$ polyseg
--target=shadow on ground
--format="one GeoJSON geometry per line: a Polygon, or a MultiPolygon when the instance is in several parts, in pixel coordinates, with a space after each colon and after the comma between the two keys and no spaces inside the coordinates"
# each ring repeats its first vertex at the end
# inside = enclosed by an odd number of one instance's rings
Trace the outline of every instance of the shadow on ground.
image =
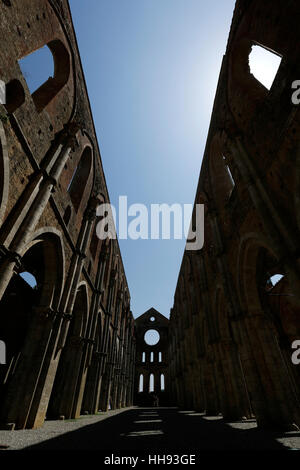
{"type": "Polygon", "coordinates": [[[198,413],[181,411],[175,408],[137,408],[126,411],[94,424],[89,425],[38,444],[27,447],[23,450],[95,450],[116,452],[121,451],[155,452],[161,454],[165,452],[173,453],[212,450],[284,450],[287,448],[276,440],[284,435],[274,432],[260,430],[255,427],[248,429],[235,429],[218,417],[207,418],[198,413]]]}

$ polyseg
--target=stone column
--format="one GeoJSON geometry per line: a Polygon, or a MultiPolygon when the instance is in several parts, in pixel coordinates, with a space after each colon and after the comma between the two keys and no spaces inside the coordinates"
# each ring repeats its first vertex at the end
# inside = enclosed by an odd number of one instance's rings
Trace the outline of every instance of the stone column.
{"type": "Polygon", "coordinates": [[[17,204],[10,217],[10,219],[2,230],[0,236],[0,242],[4,256],[0,262],[0,299],[1,299],[12,277],[17,261],[22,254],[48,202],[54,188],[57,184],[63,168],[69,157],[70,152],[75,140],[75,135],[78,130],[77,125],[71,125],[62,133],[54,144],[53,148],[49,153],[49,162],[42,167],[33,178],[31,183],[22,196],[21,204],[17,204]]]}
{"type": "MultiPolygon", "coordinates": [[[[252,418],[251,408],[240,362],[238,356],[238,350],[236,345],[230,340],[227,341],[223,340],[219,344],[219,355],[222,366],[222,372],[224,377],[225,391],[228,402],[226,413],[226,419],[231,420],[235,420],[245,418],[252,418]]],[[[225,419],[225,415],[222,411],[224,417],[225,419]]]]}
{"type": "Polygon", "coordinates": [[[299,246],[298,237],[284,222],[284,218],[279,213],[275,205],[264,186],[251,156],[249,155],[240,135],[233,137],[227,135],[227,146],[243,179],[246,184],[253,203],[265,227],[266,233],[271,247],[278,259],[282,260],[286,274],[288,275],[291,287],[295,294],[295,298],[300,305],[299,293],[300,289],[300,277],[297,262],[298,244],[299,246]]]}
{"type": "Polygon", "coordinates": [[[88,372],[87,380],[86,382],[85,393],[82,406],[84,410],[91,414],[94,414],[98,412],[98,407],[101,388],[102,381],[101,368],[101,364],[103,353],[98,351],[94,350],[88,372]]]}
{"type": "MultiPolygon", "coordinates": [[[[87,336],[86,346],[83,355],[79,380],[80,380],[80,395],[83,395],[84,404],[83,405],[85,410],[97,410],[101,383],[102,362],[104,358],[104,353],[101,351],[95,351],[95,345],[99,343],[98,338],[95,337],[99,331],[98,322],[101,322],[101,317],[99,317],[99,308],[103,291],[102,290],[103,278],[108,257],[107,250],[104,248],[101,253],[95,282],[95,288],[93,291],[86,336],[87,336]],[[86,383],[89,374],[93,376],[93,382],[86,383]],[[97,358],[94,368],[92,365],[92,357],[97,358]],[[92,367],[97,370],[90,373],[88,369],[92,367]],[[91,392],[88,391],[91,386],[92,388],[91,392]],[[93,357],[93,351],[95,354],[93,357]]],[[[92,211],[90,211],[92,222],[96,215],[96,207],[99,201],[96,200],[92,211]]]]}
{"type": "Polygon", "coordinates": [[[44,364],[45,356],[52,334],[56,330],[55,326],[56,322],[60,322],[61,314],[51,309],[45,309],[35,308],[32,320],[32,327],[30,328],[16,369],[8,384],[6,394],[2,404],[0,419],[2,423],[15,423],[15,429],[22,429],[29,427],[28,420],[33,405],[36,410],[34,421],[35,421],[34,428],[43,424],[48,402],[41,403],[41,397],[35,397],[35,395],[44,364]]]}
{"type": "MultiPolygon", "coordinates": [[[[62,356],[59,366],[62,379],[60,383],[56,383],[54,392],[55,394],[52,405],[52,413],[56,413],[57,416],[63,415],[69,418],[76,418],[80,416],[81,406],[83,395],[86,376],[85,358],[87,349],[93,341],[93,339],[88,338],[88,332],[84,331],[81,337],[72,337],[71,344],[67,344],[67,350],[62,356]]],[[[89,245],[92,227],[96,214],[96,209],[98,202],[97,198],[90,198],[83,220],[76,247],[76,251],[73,255],[65,288],[61,303],[69,315],[73,310],[77,293],[77,288],[81,275],[87,249],[89,245]]],[[[69,327],[69,323],[65,320],[62,325],[58,342],[58,350],[62,349],[66,342],[69,327]]],[[[84,312],[74,312],[78,315],[80,314],[84,315],[84,312]]],[[[90,312],[86,312],[88,320],[90,312]]]]}
{"type": "Polygon", "coordinates": [[[218,387],[216,379],[215,366],[215,360],[213,348],[211,345],[209,345],[206,352],[205,358],[203,375],[205,391],[206,399],[206,415],[210,415],[214,416],[218,415],[220,411],[219,394],[218,387]]]}
{"type": "Polygon", "coordinates": [[[286,367],[285,362],[276,339],[273,323],[263,315],[259,313],[247,316],[240,320],[237,326],[239,327],[241,338],[240,350],[241,360],[245,373],[251,404],[256,417],[258,426],[264,428],[269,428],[283,430],[290,430],[295,429],[295,424],[299,427],[300,423],[299,406],[299,398],[294,395],[293,390],[290,385],[290,379],[286,367]]]}

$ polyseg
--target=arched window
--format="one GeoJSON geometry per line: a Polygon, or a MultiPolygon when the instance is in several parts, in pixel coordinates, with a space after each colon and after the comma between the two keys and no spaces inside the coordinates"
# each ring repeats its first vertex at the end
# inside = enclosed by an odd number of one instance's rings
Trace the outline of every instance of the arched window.
{"type": "MultiPolygon", "coordinates": [[[[38,374],[39,369],[35,367],[35,361],[39,358],[39,365],[43,364],[45,359],[41,347],[41,343],[43,339],[42,332],[37,331],[37,335],[33,338],[30,332],[34,324],[36,309],[44,309],[46,305],[56,308],[61,297],[63,280],[64,266],[63,249],[60,237],[53,233],[40,233],[35,241],[25,253],[21,259],[22,272],[12,276],[3,296],[0,302],[0,310],[3,315],[1,322],[1,338],[7,346],[7,352],[6,365],[0,365],[0,392],[2,399],[6,393],[6,386],[12,378],[21,377],[17,375],[22,369],[23,360],[28,360],[33,366],[33,373],[38,374]]],[[[15,390],[14,399],[15,405],[21,402],[25,412],[24,416],[17,415],[18,422],[25,428],[29,412],[33,412],[32,419],[34,423],[38,414],[44,409],[38,399],[36,409],[32,410],[32,403],[31,398],[38,384],[42,385],[44,382],[31,381],[25,380],[22,387],[23,395],[20,390],[15,390]]]]}
{"type": "Polygon", "coordinates": [[[6,345],[4,341],[0,340],[0,364],[5,365],[6,365],[6,345]]]}
{"type": "Polygon", "coordinates": [[[285,275],[281,274],[277,273],[279,274],[274,274],[271,276],[269,276],[266,282],[266,290],[268,291],[272,289],[284,276],[285,275]]]}
{"type": "Polygon", "coordinates": [[[24,57],[19,60],[19,64],[22,72],[25,79],[30,92],[32,94],[50,77],[54,77],[54,63],[53,56],[49,47],[46,45],[24,57]]]}
{"type": "Polygon", "coordinates": [[[146,360],[146,354],[144,351],[142,354],[142,362],[145,362],[146,360]]]}
{"type": "Polygon", "coordinates": [[[75,170],[68,186],[67,191],[68,191],[74,207],[76,212],[77,212],[81,202],[84,192],[86,186],[88,181],[92,166],[92,152],[90,147],[86,147],[83,152],[78,165],[75,170]]]}
{"type": "Polygon", "coordinates": [[[25,271],[21,273],[20,272],[20,276],[31,288],[35,288],[37,285],[37,281],[34,275],[29,272],[25,271]]]}
{"type": "Polygon", "coordinates": [[[150,374],[149,387],[149,392],[153,392],[154,390],[154,374],[150,374]]]}
{"type": "Polygon", "coordinates": [[[53,40],[46,45],[19,60],[19,64],[38,112],[41,112],[63,87],[67,83],[70,72],[70,58],[67,50],[63,43],[59,40],[53,40]]]}
{"type": "Polygon", "coordinates": [[[270,89],[274,80],[280,65],[282,58],[278,55],[270,51],[265,48],[256,44],[252,46],[251,51],[249,55],[249,61],[250,71],[252,74],[265,88],[270,89]]]}
{"type": "Polygon", "coordinates": [[[143,374],[140,374],[139,383],[139,392],[143,392],[143,374]]]}
{"type": "Polygon", "coordinates": [[[150,362],[154,362],[154,353],[155,352],[151,351],[150,356],[150,362]]]}
{"type": "Polygon", "coordinates": [[[162,352],[159,352],[159,362],[162,362],[162,352]]]}
{"type": "Polygon", "coordinates": [[[161,374],[160,379],[160,387],[161,391],[164,391],[165,389],[165,379],[164,374],[161,374]]]}
{"type": "Polygon", "coordinates": [[[24,103],[25,99],[25,93],[22,85],[19,80],[15,79],[12,80],[6,84],[6,101],[5,106],[8,112],[9,113],[13,113],[24,103]]]}

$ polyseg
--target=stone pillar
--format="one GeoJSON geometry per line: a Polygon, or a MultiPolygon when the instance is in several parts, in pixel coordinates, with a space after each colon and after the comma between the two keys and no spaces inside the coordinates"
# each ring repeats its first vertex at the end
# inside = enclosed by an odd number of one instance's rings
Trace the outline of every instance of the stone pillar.
{"type": "Polygon", "coordinates": [[[39,170],[33,178],[31,183],[23,195],[21,203],[16,205],[14,212],[0,234],[0,243],[3,248],[2,253],[8,253],[0,262],[0,299],[1,299],[9,283],[14,271],[17,260],[22,254],[48,202],[54,188],[57,184],[62,170],[69,156],[70,152],[75,140],[75,135],[78,130],[77,125],[70,125],[54,144],[53,148],[49,153],[51,156],[50,162],[39,170]]]}
{"type": "Polygon", "coordinates": [[[217,386],[216,374],[215,369],[215,360],[213,348],[211,345],[209,345],[206,352],[204,364],[203,376],[204,384],[206,399],[206,404],[205,409],[206,411],[206,415],[210,415],[215,416],[219,414],[220,410],[219,396],[219,392],[217,386]]]}
{"type": "Polygon", "coordinates": [[[227,406],[226,413],[222,412],[225,419],[232,420],[236,420],[244,418],[252,418],[251,408],[240,362],[238,356],[237,346],[231,340],[225,341],[224,340],[219,343],[219,355],[224,379],[226,398],[227,396],[227,406]]]}
{"type": "Polygon", "coordinates": [[[89,366],[86,384],[84,397],[82,406],[84,410],[91,414],[94,414],[98,412],[98,407],[101,388],[102,379],[101,370],[101,364],[103,353],[94,350],[93,354],[90,366],[89,366]]]}
{"type": "MultiPolygon", "coordinates": [[[[84,401],[83,406],[85,410],[92,410],[97,411],[101,386],[101,381],[103,370],[102,364],[105,357],[105,352],[95,350],[95,345],[99,343],[99,338],[96,338],[97,333],[99,334],[98,324],[101,323],[101,316],[99,316],[99,307],[103,291],[102,290],[103,279],[108,256],[106,246],[101,251],[95,283],[95,288],[93,292],[87,329],[87,335],[88,339],[82,360],[80,379],[81,395],[84,391],[83,399],[84,401]],[[93,376],[93,381],[91,382],[90,380],[86,383],[88,376],[93,376]],[[95,358],[95,364],[92,364],[92,358],[95,358]],[[90,372],[88,369],[94,369],[90,372]]],[[[97,201],[91,213],[91,220],[93,220],[96,213],[96,209],[97,201]]],[[[100,340],[100,346],[103,339],[102,337],[100,340]]]]}
{"type": "Polygon", "coordinates": [[[279,213],[277,208],[268,193],[254,164],[253,160],[247,151],[240,135],[233,137],[226,135],[227,140],[226,144],[244,181],[246,184],[253,203],[265,227],[266,233],[272,250],[276,255],[278,259],[282,260],[286,274],[288,275],[290,285],[295,294],[295,300],[300,304],[299,294],[300,288],[300,280],[299,271],[297,263],[298,244],[298,235],[285,224],[284,219],[279,213]]]}
{"type": "Polygon", "coordinates": [[[238,324],[241,336],[240,353],[252,407],[256,417],[258,426],[264,428],[287,430],[295,429],[294,425],[300,426],[299,405],[299,398],[294,395],[284,360],[277,342],[272,322],[262,314],[258,313],[247,316],[241,319],[238,324]]]}
{"type": "MultiPolygon", "coordinates": [[[[73,337],[66,346],[67,350],[63,352],[59,365],[59,371],[61,378],[61,382],[55,384],[54,395],[52,405],[52,413],[58,416],[63,415],[69,418],[76,418],[80,416],[83,395],[86,376],[86,371],[85,362],[88,348],[93,341],[92,339],[88,338],[88,331],[84,331],[82,337],[73,337]]],[[[97,198],[90,198],[83,220],[76,247],[76,251],[73,255],[65,288],[62,298],[62,304],[67,312],[73,312],[76,299],[78,283],[80,279],[87,249],[90,241],[92,225],[96,216],[96,209],[98,202],[97,198]]],[[[65,320],[62,325],[58,342],[58,349],[62,349],[66,342],[69,327],[69,323],[65,320]]],[[[84,312],[75,312],[76,315],[84,315],[84,312]]],[[[87,320],[89,317],[90,312],[86,312],[87,320]]]]}
{"type": "Polygon", "coordinates": [[[8,384],[6,394],[2,405],[0,418],[1,422],[6,423],[10,422],[15,424],[16,429],[23,429],[29,426],[28,421],[32,407],[36,410],[35,417],[30,419],[34,422],[34,428],[43,424],[47,408],[48,401],[41,401],[41,396],[35,396],[44,364],[46,354],[51,336],[56,330],[55,323],[60,322],[61,314],[50,309],[40,309],[35,309],[31,328],[29,328],[28,334],[16,369],[8,384]]]}

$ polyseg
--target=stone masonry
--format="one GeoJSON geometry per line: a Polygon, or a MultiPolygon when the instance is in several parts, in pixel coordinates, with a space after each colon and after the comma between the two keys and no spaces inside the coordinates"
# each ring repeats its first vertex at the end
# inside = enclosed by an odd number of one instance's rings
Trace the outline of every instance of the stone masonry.
{"type": "Polygon", "coordinates": [[[279,429],[294,429],[300,426],[300,366],[291,362],[293,341],[300,339],[300,237],[299,213],[300,123],[299,107],[292,102],[293,82],[300,79],[299,22],[300,20],[299,1],[265,0],[237,0],[229,37],[221,69],[195,201],[205,207],[205,240],[203,248],[197,251],[186,250],[183,257],[170,319],[169,370],[170,395],[181,406],[203,411],[208,415],[222,414],[225,420],[255,417],[259,427],[279,429]],[[269,91],[249,71],[249,53],[256,44],[282,57],[279,70],[269,91]]]}
{"type": "Polygon", "coordinates": [[[134,336],[134,322],[130,308],[130,296],[117,239],[101,240],[96,236],[97,208],[101,202],[110,202],[79,54],[68,2],[64,0],[0,0],[0,79],[6,83],[6,104],[0,105],[0,313],[1,317],[0,338],[7,346],[7,365],[0,365],[0,419],[2,426],[18,429],[39,427],[46,418],[76,418],[83,412],[92,414],[98,411],[126,407],[132,405],[135,349],[134,336]],[[19,65],[18,60],[46,45],[53,55],[54,74],[31,94],[19,65]],[[24,279],[24,274],[33,276],[37,284],[30,286],[24,279]]]}

